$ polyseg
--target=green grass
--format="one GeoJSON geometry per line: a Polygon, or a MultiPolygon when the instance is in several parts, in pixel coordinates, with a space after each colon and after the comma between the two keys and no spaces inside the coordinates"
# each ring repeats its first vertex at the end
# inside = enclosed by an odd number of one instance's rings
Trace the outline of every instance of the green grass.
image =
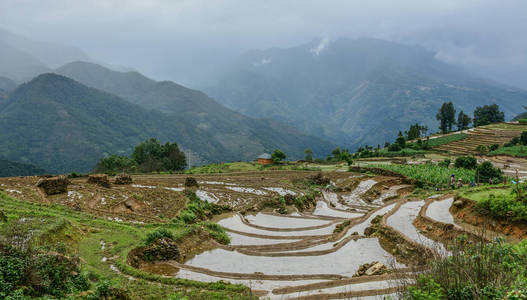
{"type": "Polygon", "coordinates": [[[61,205],[52,205],[24,202],[10,197],[0,191],[0,210],[8,216],[8,223],[0,223],[0,233],[4,233],[11,224],[18,223],[21,218],[26,218],[28,229],[41,228],[37,241],[40,247],[48,245],[51,249],[59,243],[67,243],[68,253],[80,256],[82,263],[82,271],[87,273],[92,281],[92,290],[98,281],[105,280],[111,280],[113,285],[127,290],[133,299],[166,299],[178,290],[185,289],[191,294],[196,295],[195,299],[254,299],[246,286],[223,283],[212,283],[165,277],[136,269],[126,263],[128,253],[133,249],[144,244],[148,234],[156,231],[161,228],[168,230],[172,236],[176,239],[187,234],[197,227],[205,227],[219,242],[228,243],[223,230],[206,224],[199,224],[187,225],[175,223],[167,224],[149,224],[145,225],[111,221],[82,212],[78,212],[61,205]],[[103,257],[116,259],[111,263],[118,268],[121,273],[116,272],[110,268],[111,264],[103,261],[103,257]],[[101,241],[105,242],[105,249],[101,248],[101,241]],[[138,280],[129,280],[129,276],[132,276],[138,280]],[[159,283],[165,284],[160,287],[159,283]]]}
{"type": "Polygon", "coordinates": [[[452,168],[447,168],[432,164],[408,165],[390,164],[392,165],[380,165],[369,165],[372,167],[380,168],[392,171],[404,175],[409,178],[413,179],[426,184],[440,185],[444,186],[449,184],[451,174],[455,174],[457,179],[461,178],[464,183],[468,183],[470,179],[475,177],[475,171],[471,170],[452,168]]]}
{"type": "MultiPolygon", "coordinates": [[[[518,199],[516,190],[511,187],[504,187],[500,189],[480,188],[475,191],[468,191],[461,193],[462,197],[472,200],[476,202],[476,207],[484,214],[500,219],[505,219],[509,221],[527,222],[527,201],[525,195],[522,200],[518,199]]],[[[525,186],[522,186],[521,190],[524,196],[527,190],[525,186]]]]}
{"type": "Polygon", "coordinates": [[[432,139],[428,140],[428,142],[429,146],[433,148],[436,147],[464,139],[470,135],[464,133],[460,133],[458,134],[452,134],[432,139]]]}
{"type": "Polygon", "coordinates": [[[263,166],[255,162],[233,162],[231,163],[211,164],[198,167],[194,167],[186,171],[187,174],[212,174],[221,173],[244,172],[259,172],[263,171],[286,170],[313,171],[326,171],[345,170],[347,166],[335,164],[300,163],[288,162],[263,166]]]}
{"type": "Polygon", "coordinates": [[[518,157],[527,157],[527,146],[519,145],[515,146],[509,147],[502,147],[496,150],[489,153],[489,155],[508,155],[518,157]]]}
{"type": "Polygon", "coordinates": [[[482,187],[474,190],[470,190],[462,192],[460,195],[464,198],[472,200],[478,202],[489,198],[490,195],[499,196],[506,196],[510,195],[511,191],[511,189],[493,189],[486,187],[482,187]]]}

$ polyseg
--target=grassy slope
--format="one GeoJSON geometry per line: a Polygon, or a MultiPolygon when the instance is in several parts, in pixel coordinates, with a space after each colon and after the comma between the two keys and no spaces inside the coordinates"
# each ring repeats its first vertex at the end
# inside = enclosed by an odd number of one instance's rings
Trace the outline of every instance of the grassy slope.
{"type": "Polygon", "coordinates": [[[517,145],[518,146],[507,147],[503,147],[489,153],[489,155],[508,155],[518,157],[527,157],[527,146],[517,145]]]}
{"type": "Polygon", "coordinates": [[[158,224],[140,225],[110,221],[72,210],[60,205],[33,204],[16,200],[0,192],[0,210],[6,214],[9,220],[7,224],[0,224],[0,231],[10,223],[17,222],[20,218],[25,217],[27,222],[38,221],[44,219],[49,221],[46,228],[54,228],[54,224],[64,222],[71,224],[69,231],[63,234],[61,238],[57,239],[56,231],[51,233],[54,238],[41,241],[39,246],[46,245],[53,247],[58,242],[66,243],[71,254],[78,254],[83,262],[83,271],[88,272],[91,278],[111,280],[114,285],[125,288],[133,299],[165,299],[174,293],[177,289],[186,288],[195,293],[194,299],[248,299],[247,294],[248,290],[245,286],[220,283],[209,283],[180,279],[168,278],[134,269],[126,263],[126,258],[129,251],[142,244],[148,232],[153,231],[157,228],[164,227],[170,230],[176,236],[181,236],[188,232],[189,227],[175,224],[167,225],[158,224]],[[111,269],[111,265],[102,261],[103,257],[117,257],[113,263],[120,270],[120,274],[111,269]],[[105,250],[101,249],[101,241],[105,241],[106,245],[105,250]],[[137,280],[128,280],[131,274],[137,280]]]}

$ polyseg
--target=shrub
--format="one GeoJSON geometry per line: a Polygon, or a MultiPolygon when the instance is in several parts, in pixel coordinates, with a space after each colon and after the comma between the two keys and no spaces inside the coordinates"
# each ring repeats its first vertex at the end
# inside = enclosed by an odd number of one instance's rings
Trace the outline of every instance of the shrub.
{"type": "Polygon", "coordinates": [[[493,144],[489,147],[489,151],[491,151],[491,152],[496,150],[499,149],[500,145],[499,147],[499,144],[493,144]]]}
{"type": "Polygon", "coordinates": [[[523,131],[520,137],[520,141],[522,145],[527,145],[527,131],[523,131]]]}
{"type": "Polygon", "coordinates": [[[498,168],[494,167],[491,162],[486,161],[479,165],[476,170],[478,178],[480,182],[490,182],[491,180],[494,182],[503,180],[503,175],[502,171],[498,168]]]}
{"type": "Polygon", "coordinates": [[[204,227],[205,230],[218,242],[226,245],[230,243],[230,238],[226,232],[225,232],[224,228],[219,225],[215,223],[208,222],[204,222],[206,223],[203,223],[204,227]]]}
{"type": "Polygon", "coordinates": [[[480,145],[476,147],[476,151],[481,155],[487,154],[488,152],[488,148],[484,145],[480,145]]]}
{"type": "Polygon", "coordinates": [[[438,163],[438,165],[445,168],[449,168],[450,164],[451,164],[451,160],[447,158],[448,159],[443,160],[443,161],[438,163]]]}
{"type": "Polygon", "coordinates": [[[396,152],[401,151],[401,146],[400,148],[399,144],[392,144],[388,147],[388,151],[391,152],[396,152]]]}
{"type": "Polygon", "coordinates": [[[514,221],[527,221],[527,205],[517,199],[515,199],[514,195],[497,195],[491,194],[488,198],[481,200],[477,202],[477,206],[483,213],[488,213],[494,217],[501,218],[505,218],[510,219],[514,221]]]}
{"type": "Polygon", "coordinates": [[[463,157],[458,157],[455,161],[455,167],[458,168],[462,168],[471,170],[476,168],[477,166],[477,162],[476,158],[468,156],[461,156],[463,157]]]}
{"type": "Polygon", "coordinates": [[[158,239],[163,238],[175,239],[174,238],[173,233],[164,228],[161,228],[149,233],[148,234],[145,241],[146,246],[147,245],[149,245],[158,239]]]}
{"type": "Polygon", "coordinates": [[[509,291],[515,291],[519,294],[525,293],[525,285],[527,257],[524,252],[517,246],[505,243],[503,239],[496,239],[489,243],[469,243],[465,237],[459,237],[450,248],[450,255],[438,258],[429,262],[426,274],[416,278],[416,286],[408,288],[407,299],[511,299],[505,297],[509,291]]]}

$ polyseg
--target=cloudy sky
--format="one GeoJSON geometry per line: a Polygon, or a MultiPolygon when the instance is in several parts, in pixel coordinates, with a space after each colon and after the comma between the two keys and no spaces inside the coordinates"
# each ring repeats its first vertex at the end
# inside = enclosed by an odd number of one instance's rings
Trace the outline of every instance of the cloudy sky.
{"type": "Polygon", "coordinates": [[[38,40],[72,45],[80,48],[97,61],[134,68],[156,79],[170,79],[191,85],[210,70],[250,49],[294,46],[321,37],[373,37],[411,44],[418,44],[437,52],[438,58],[500,81],[527,88],[527,1],[523,0],[379,0],[373,1],[359,0],[280,0],[33,0],[0,0],[0,28],[38,40]]]}

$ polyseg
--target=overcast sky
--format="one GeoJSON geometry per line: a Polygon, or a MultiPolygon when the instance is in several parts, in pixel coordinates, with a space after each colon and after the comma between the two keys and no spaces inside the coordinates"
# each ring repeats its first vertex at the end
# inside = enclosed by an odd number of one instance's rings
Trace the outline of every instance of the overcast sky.
{"type": "Polygon", "coordinates": [[[149,0],[0,0],[0,28],[38,40],[77,46],[94,59],[116,65],[129,66],[157,79],[170,79],[191,85],[197,76],[249,49],[296,46],[318,37],[373,37],[412,44],[419,44],[437,52],[439,58],[502,81],[527,88],[527,0],[413,0],[322,0],[318,1],[300,0],[149,0]]]}

